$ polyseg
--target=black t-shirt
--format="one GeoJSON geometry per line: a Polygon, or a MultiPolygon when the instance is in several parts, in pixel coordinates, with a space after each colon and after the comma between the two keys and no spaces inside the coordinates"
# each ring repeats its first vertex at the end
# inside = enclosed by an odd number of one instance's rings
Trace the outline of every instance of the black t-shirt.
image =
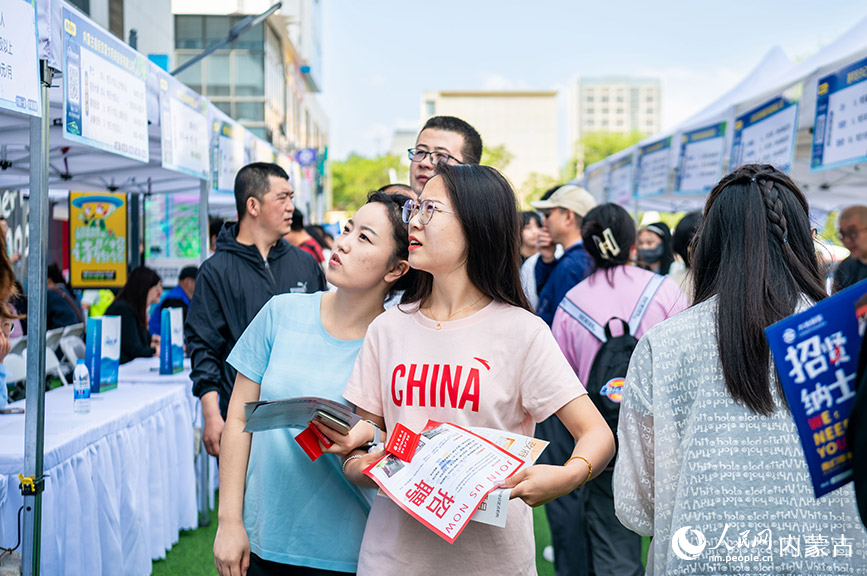
{"type": "Polygon", "coordinates": [[[867,278],[867,265],[853,256],[849,256],[839,264],[835,272],[833,291],[835,293],[856,283],[867,278]]]}

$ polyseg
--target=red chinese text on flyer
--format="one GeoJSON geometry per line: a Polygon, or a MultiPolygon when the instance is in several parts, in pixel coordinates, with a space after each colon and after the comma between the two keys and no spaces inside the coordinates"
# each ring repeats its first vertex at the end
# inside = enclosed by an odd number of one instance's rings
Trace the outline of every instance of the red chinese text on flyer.
{"type": "Polygon", "coordinates": [[[486,439],[454,424],[429,421],[422,434],[411,462],[405,462],[392,455],[386,455],[365,471],[397,505],[448,542],[453,543],[468,523],[481,501],[503,481],[517,472],[524,461],[486,439]]]}

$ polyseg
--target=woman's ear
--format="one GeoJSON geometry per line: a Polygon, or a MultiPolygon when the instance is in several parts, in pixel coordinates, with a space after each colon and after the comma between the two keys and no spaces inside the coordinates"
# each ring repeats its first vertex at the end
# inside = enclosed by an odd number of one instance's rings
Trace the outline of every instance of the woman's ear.
{"type": "Polygon", "coordinates": [[[391,268],[386,274],[384,278],[385,282],[389,284],[396,282],[398,280],[409,271],[410,267],[407,260],[401,260],[391,268]]]}

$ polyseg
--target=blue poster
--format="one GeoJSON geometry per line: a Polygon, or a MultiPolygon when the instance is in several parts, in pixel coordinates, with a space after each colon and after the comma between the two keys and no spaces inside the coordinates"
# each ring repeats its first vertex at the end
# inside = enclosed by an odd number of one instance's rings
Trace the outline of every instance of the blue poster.
{"type": "Polygon", "coordinates": [[[851,453],[848,448],[846,438],[849,416],[855,396],[857,359],[867,317],[867,279],[822,301],[808,309],[783,320],[767,328],[766,334],[784,392],[801,441],[813,485],[814,493],[817,498],[848,483],[852,476],[851,453]]]}
{"type": "Polygon", "coordinates": [[[798,108],[797,103],[778,97],[737,117],[734,128],[730,168],[734,169],[746,164],[769,164],[783,172],[789,172],[794,156],[798,108]]]}
{"type": "Polygon", "coordinates": [[[684,133],[681,138],[680,161],[675,194],[702,194],[708,192],[721,180],[725,142],[726,122],[721,122],[684,133]]]}
{"type": "Polygon", "coordinates": [[[811,171],[815,171],[867,161],[867,57],[820,79],[817,86],[817,98],[811,161],[811,171]]]}

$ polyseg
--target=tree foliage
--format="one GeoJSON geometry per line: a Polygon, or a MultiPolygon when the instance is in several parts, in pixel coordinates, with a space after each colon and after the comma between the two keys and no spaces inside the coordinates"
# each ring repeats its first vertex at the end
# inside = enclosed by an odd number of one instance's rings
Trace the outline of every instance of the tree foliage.
{"type": "Polygon", "coordinates": [[[607,132],[591,132],[584,135],[579,141],[579,147],[578,157],[583,159],[583,166],[589,166],[611,155],[621,151],[631,146],[644,138],[644,134],[638,131],[633,131],[629,133],[607,132]]]}
{"type": "Polygon", "coordinates": [[[354,213],[359,207],[365,203],[368,193],[381,187],[390,182],[390,171],[394,170],[397,175],[397,182],[409,184],[409,172],[408,167],[402,164],[399,155],[382,155],[371,158],[352,153],[345,161],[331,161],[331,173],[333,209],[354,213]]]}
{"type": "Polygon", "coordinates": [[[506,149],[505,145],[501,144],[493,147],[484,147],[481,162],[482,165],[491,166],[502,172],[504,172],[514,157],[514,155],[506,149]]]}

